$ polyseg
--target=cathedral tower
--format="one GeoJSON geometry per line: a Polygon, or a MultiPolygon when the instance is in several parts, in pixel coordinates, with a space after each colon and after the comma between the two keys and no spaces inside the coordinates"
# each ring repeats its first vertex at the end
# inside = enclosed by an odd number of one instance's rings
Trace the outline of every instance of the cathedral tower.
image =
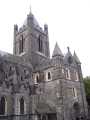
{"type": "Polygon", "coordinates": [[[27,17],[22,27],[18,29],[18,25],[15,25],[14,28],[14,41],[13,54],[15,55],[19,55],[21,56],[25,54],[33,55],[35,53],[39,53],[47,57],[49,57],[50,56],[49,49],[48,31],[48,25],[45,24],[44,27],[44,29],[42,29],[32,13],[30,12],[28,16],[27,14],[27,17]]]}
{"type": "Polygon", "coordinates": [[[19,120],[30,120],[28,119],[37,120],[77,120],[81,119],[81,117],[85,120],[85,119],[87,115],[87,102],[86,102],[84,86],[82,76],[81,63],[78,57],[74,51],[74,55],[71,54],[69,47],[68,48],[68,52],[64,55],[59,47],[57,43],[56,44],[53,53],[52,58],[50,58],[49,48],[48,27],[45,23],[44,28],[45,29],[42,29],[32,13],[30,12],[25,21],[22,27],[19,28],[18,25],[14,25],[14,42],[13,53],[14,55],[1,52],[0,53],[0,120],[2,119],[2,114],[4,118],[4,119],[8,118],[12,119],[12,117],[19,120]]]}

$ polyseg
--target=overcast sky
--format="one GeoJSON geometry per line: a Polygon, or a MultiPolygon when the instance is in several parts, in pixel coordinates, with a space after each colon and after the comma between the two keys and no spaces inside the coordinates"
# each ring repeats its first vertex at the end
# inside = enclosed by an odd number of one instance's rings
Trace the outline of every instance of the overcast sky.
{"type": "Polygon", "coordinates": [[[31,3],[32,13],[33,13],[40,24],[42,26],[45,24],[43,23],[47,23],[49,28],[49,35],[50,45],[51,55],[54,48],[56,41],[57,41],[64,55],[67,51],[67,46],[69,46],[72,54],[73,54],[74,50],[75,50],[78,56],[82,63],[82,69],[84,77],[90,75],[90,30],[90,0],[1,0],[0,3],[0,50],[12,53],[13,49],[13,26],[14,24],[18,24],[20,26],[22,25],[26,18],[26,17],[30,10],[30,5],[31,3]]]}

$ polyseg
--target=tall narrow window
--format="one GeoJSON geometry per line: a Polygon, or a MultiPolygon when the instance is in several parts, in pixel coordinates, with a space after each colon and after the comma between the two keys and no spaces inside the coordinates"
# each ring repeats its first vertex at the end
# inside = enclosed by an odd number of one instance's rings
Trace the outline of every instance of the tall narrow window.
{"type": "Polygon", "coordinates": [[[21,52],[21,40],[19,40],[19,55],[21,52]]]}
{"type": "Polygon", "coordinates": [[[77,92],[76,88],[73,88],[73,97],[77,97],[77,92]]]}
{"type": "Polygon", "coordinates": [[[37,74],[36,79],[37,83],[39,83],[39,76],[37,74]]]}
{"type": "Polygon", "coordinates": [[[4,115],[5,113],[5,98],[3,97],[1,97],[0,104],[0,115],[4,115]]]}
{"type": "Polygon", "coordinates": [[[70,80],[70,71],[67,67],[66,72],[66,78],[70,80]]]}
{"type": "Polygon", "coordinates": [[[75,72],[75,77],[77,82],[79,79],[78,72],[75,72]]]}
{"type": "Polygon", "coordinates": [[[45,77],[46,81],[51,81],[52,80],[52,76],[51,71],[46,71],[46,77],[45,75],[46,79],[45,77]]]}
{"type": "Polygon", "coordinates": [[[38,48],[39,52],[42,52],[42,42],[41,35],[39,35],[38,42],[38,48]]]}
{"type": "Polygon", "coordinates": [[[51,74],[52,73],[48,72],[48,79],[51,79],[51,74]]]}
{"type": "Polygon", "coordinates": [[[25,52],[24,51],[24,43],[25,41],[23,35],[21,35],[19,42],[19,53],[25,52]]]}
{"type": "Polygon", "coordinates": [[[20,114],[24,114],[24,101],[23,96],[20,100],[20,114]]]}

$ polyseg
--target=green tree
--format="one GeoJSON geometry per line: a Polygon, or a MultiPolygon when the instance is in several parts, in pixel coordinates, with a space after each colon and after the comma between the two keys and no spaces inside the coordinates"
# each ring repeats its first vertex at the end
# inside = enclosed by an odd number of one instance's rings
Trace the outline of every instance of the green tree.
{"type": "Polygon", "coordinates": [[[87,97],[90,97],[90,77],[86,77],[85,79],[84,77],[84,83],[86,94],[87,97]]]}

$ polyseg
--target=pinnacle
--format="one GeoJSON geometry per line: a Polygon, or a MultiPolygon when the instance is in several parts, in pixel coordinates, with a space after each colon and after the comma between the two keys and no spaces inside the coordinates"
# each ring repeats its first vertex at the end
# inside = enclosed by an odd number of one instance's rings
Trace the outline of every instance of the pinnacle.
{"type": "Polygon", "coordinates": [[[52,57],[53,55],[53,57],[56,56],[63,56],[63,55],[57,43],[57,41],[54,49],[52,57]]]}
{"type": "Polygon", "coordinates": [[[77,63],[81,63],[76,53],[75,52],[74,50],[74,55],[73,56],[75,60],[77,63]]]}

